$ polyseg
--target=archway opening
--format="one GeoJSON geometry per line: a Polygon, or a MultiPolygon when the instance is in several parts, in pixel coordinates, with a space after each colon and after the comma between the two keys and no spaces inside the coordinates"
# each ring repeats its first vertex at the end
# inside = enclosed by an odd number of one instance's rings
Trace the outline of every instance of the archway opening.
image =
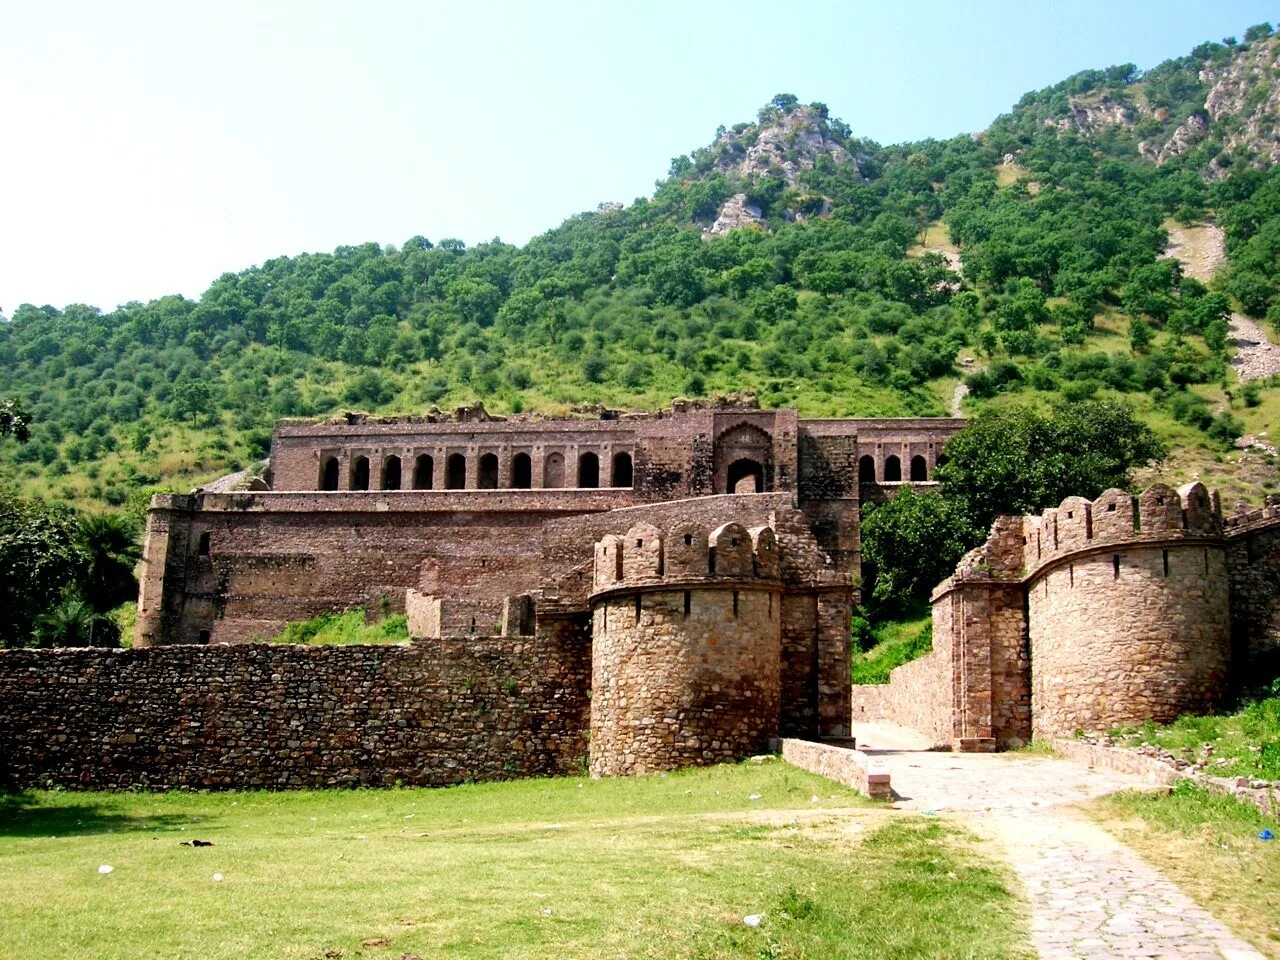
{"type": "Polygon", "coordinates": [[[427,454],[420,454],[416,459],[414,468],[413,483],[414,489],[429,490],[433,488],[434,478],[434,465],[433,458],[427,454]]]}
{"type": "Polygon", "coordinates": [[[382,486],[383,490],[397,490],[401,489],[402,472],[401,461],[399,457],[393,455],[386,458],[383,465],[382,486]]]}
{"type": "Polygon", "coordinates": [[[564,484],[564,476],[565,466],[563,454],[556,452],[547,455],[544,461],[544,488],[561,488],[564,484]]]}
{"type": "Polygon", "coordinates": [[[884,480],[887,482],[900,482],[902,478],[901,463],[899,459],[896,455],[891,455],[884,461],[884,480]]]}
{"type": "Polygon", "coordinates": [[[928,480],[928,471],[926,459],[920,455],[912,456],[910,463],[910,480],[917,481],[923,482],[928,480]]]}
{"type": "Polygon", "coordinates": [[[478,466],[477,485],[479,489],[496,489],[498,485],[498,457],[492,453],[487,453],[481,456],[478,466]]]}
{"type": "Polygon", "coordinates": [[[511,481],[512,487],[520,489],[529,489],[532,485],[532,467],[530,455],[523,453],[518,453],[513,457],[511,470],[512,474],[511,481]]]}
{"type": "Polygon", "coordinates": [[[321,481],[320,486],[322,490],[331,491],[337,491],[339,484],[339,462],[337,457],[330,456],[324,461],[321,472],[321,481]]]}
{"type": "Polygon", "coordinates": [[[456,490],[465,488],[466,478],[466,457],[459,453],[449,454],[446,463],[446,489],[456,490]]]}
{"type": "Polygon", "coordinates": [[[869,455],[864,455],[859,459],[858,476],[859,484],[874,484],[876,480],[875,462],[873,457],[869,455]]]}
{"type": "Polygon", "coordinates": [[[362,456],[355,459],[353,464],[351,489],[356,490],[369,490],[370,473],[369,462],[367,457],[362,456]]]}
{"type": "Polygon", "coordinates": [[[633,477],[633,461],[630,453],[620,452],[614,455],[612,461],[612,487],[632,487],[634,482],[633,477]]]}
{"type": "Polygon", "coordinates": [[[764,469],[762,464],[757,461],[743,458],[735,461],[729,465],[727,475],[727,491],[735,494],[764,492],[764,469]]]}
{"type": "Polygon", "coordinates": [[[582,488],[595,488],[599,487],[600,471],[599,458],[594,452],[587,452],[580,455],[578,466],[578,478],[577,487],[582,488]]]}

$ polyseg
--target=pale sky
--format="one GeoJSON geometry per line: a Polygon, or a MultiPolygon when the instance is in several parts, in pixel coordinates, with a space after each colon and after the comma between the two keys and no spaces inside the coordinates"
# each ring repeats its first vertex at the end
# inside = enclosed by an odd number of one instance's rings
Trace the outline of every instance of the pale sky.
{"type": "Polygon", "coordinates": [[[166,3],[0,0],[0,313],[9,316],[20,303],[90,303],[104,308],[176,292],[197,298],[215,277],[279,256],[374,241],[399,245],[413,235],[521,242],[600,202],[648,196],[673,157],[710,142],[718,125],[753,119],[757,109],[778,91],[824,102],[858,134],[887,143],[980,130],[1025,93],[1082,69],[1132,61],[1142,69],[1280,14],[1255,0],[1055,3],[995,2],[642,2],[268,2],[166,3]]]}

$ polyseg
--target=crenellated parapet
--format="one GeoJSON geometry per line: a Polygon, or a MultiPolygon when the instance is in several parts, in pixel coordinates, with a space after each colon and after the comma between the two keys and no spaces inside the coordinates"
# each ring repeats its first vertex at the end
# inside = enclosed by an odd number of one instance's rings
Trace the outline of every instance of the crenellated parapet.
{"type": "Polygon", "coordinates": [[[713,587],[742,582],[764,586],[780,584],[781,559],[778,539],[773,529],[766,525],[747,527],[733,521],[712,528],[687,519],[672,524],[665,532],[649,522],[637,523],[623,535],[607,534],[594,546],[593,597],[609,593],[705,586],[713,587]]]}
{"type": "Polygon", "coordinates": [[[1169,544],[1221,540],[1225,530],[1219,496],[1197,481],[1176,489],[1164,484],[1155,484],[1136,496],[1115,488],[1106,491],[1093,501],[1079,497],[1070,497],[1039,515],[1021,518],[1024,540],[1022,577],[1032,577],[1042,568],[1056,565],[1082,552],[1123,549],[1130,547],[1147,548],[1157,543],[1169,544]]]}

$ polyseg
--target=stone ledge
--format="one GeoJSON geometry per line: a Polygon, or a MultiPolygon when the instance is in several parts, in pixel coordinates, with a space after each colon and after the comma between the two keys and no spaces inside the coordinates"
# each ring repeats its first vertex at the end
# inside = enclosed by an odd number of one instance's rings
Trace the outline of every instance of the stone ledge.
{"type": "Polygon", "coordinates": [[[854,788],[872,799],[891,799],[892,794],[888,769],[882,762],[858,750],[805,740],[783,738],[781,754],[783,761],[854,788]]]}
{"type": "Polygon", "coordinates": [[[1237,785],[1233,778],[1214,777],[1198,772],[1181,771],[1159,760],[1122,747],[1107,747],[1064,738],[1053,738],[1050,743],[1054,750],[1068,759],[1087,765],[1140,776],[1149,784],[1171,786],[1180,780],[1186,779],[1211,792],[1232,797],[1241,802],[1252,805],[1265,815],[1275,817],[1280,816],[1280,793],[1273,788],[1254,789],[1237,785]]]}

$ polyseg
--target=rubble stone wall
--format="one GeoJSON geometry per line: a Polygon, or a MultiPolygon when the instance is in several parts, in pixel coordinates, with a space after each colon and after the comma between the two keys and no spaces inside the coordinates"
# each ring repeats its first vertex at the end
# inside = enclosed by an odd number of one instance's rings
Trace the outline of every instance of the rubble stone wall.
{"type": "Polygon", "coordinates": [[[385,646],[220,645],[117,649],[0,650],[0,775],[8,787],[51,785],[73,788],[280,788],[395,784],[432,785],[568,773],[582,769],[587,751],[590,669],[589,643],[581,632],[566,628],[538,638],[461,637],[385,646]]]}

